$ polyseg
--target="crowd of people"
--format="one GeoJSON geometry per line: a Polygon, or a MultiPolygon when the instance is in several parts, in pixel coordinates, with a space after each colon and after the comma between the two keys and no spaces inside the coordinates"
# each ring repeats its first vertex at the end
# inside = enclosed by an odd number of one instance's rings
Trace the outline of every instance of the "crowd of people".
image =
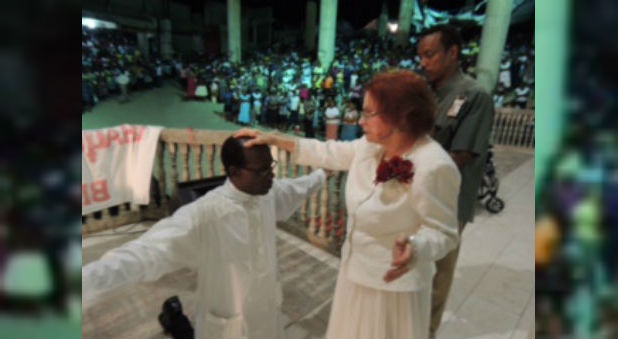
{"type": "MultiPolygon", "coordinates": [[[[337,55],[330,68],[326,70],[316,61],[307,55],[301,55],[297,52],[277,53],[273,49],[248,55],[245,62],[239,65],[232,64],[225,58],[217,58],[199,62],[192,62],[180,65],[179,79],[186,88],[188,98],[204,98],[224,104],[225,115],[228,120],[244,125],[254,125],[258,124],[285,130],[303,131],[304,135],[312,137],[317,133],[326,135],[330,138],[349,140],[355,139],[359,134],[358,121],[364,83],[374,74],[388,67],[397,66],[400,60],[389,58],[385,44],[377,40],[364,39],[352,41],[346,44],[338,43],[337,55]]],[[[414,65],[412,59],[401,60],[402,65],[409,68],[414,65]]]]}
{"type": "MultiPolygon", "coordinates": [[[[226,119],[244,125],[261,125],[291,131],[311,137],[319,134],[331,139],[351,140],[359,136],[360,130],[358,126],[359,111],[364,90],[363,85],[375,74],[391,68],[407,69],[420,72],[420,58],[416,52],[416,38],[411,39],[413,43],[403,47],[397,45],[390,39],[381,39],[374,36],[346,41],[337,41],[335,57],[330,68],[325,69],[309,55],[302,55],[295,51],[279,53],[276,48],[250,54],[242,64],[232,64],[225,57],[201,59],[184,63],[179,57],[173,62],[178,79],[186,90],[186,97],[223,103],[226,119]]],[[[534,91],[534,51],[525,45],[515,48],[507,48],[504,54],[504,61],[501,66],[499,84],[494,93],[495,106],[528,108],[534,91]]],[[[463,45],[461,57],[462,70],[472,75],[480,47],[475,39],[463,45]]]]}
{"type": "MultiPolygon", "coordinates": [[[[353,140],[361,133],[358,122],[364,84],[375,74],[390,68],[396,68],[420,71],[420,59],[416,51],[417,38],[413,37],[410,44],[399,46],[392,39],[369,36],[346,41],[337,40],[334,60],[327,70],[310,54],[276,45],[266,50],[248,53],[241,64],[231,63],[225,55],[213,56],[202,55],[185,56],[177,55],[171,60],[147,59],[142,56],[131,34],[113,30],[89,30],[83,27],[82,36],[82,97],[86,110],[108,96],[121,94],[120,101],[127,100],[127,91],[159,86],[163,78],[174,76],[186,91],[186,99],[201,99],[223,104],[226,119],[245,126],[261,125],[313,137],[317,135],[332,139],[353,140]]],[[[533,107],[534,79],[534,49],[524,44],[513,48],[507,46],[500,69],[498,84],[493,94],[495,107],[533,107]]],[[[474,75],[476,61],[480,48],[477,38],[463,43],[461,54],[462,71],[474,75]]]]}
{"type": "Polygon", "coordinates": [[[496,107],[503,107],[534,108],[534,86],[535,82],[534,71],[534,49],[526,45],[523,45],[516,49],[506,48],[500,66],[498,84],[493,95],[496,107]]]}
{"type": "Polygon", "coordinates": [[[119,30],[99,29],[90,29],[82,25],[82,112],[88,111],[100,101],[118,95],[121,102],[127,101],[129,91],[151,88],[157,86],[161,86],[163,78],[173,75],[171,62],[157,58],[151,59],[144,57],[141,51],[137,46],[136,34],[119,30]]]}

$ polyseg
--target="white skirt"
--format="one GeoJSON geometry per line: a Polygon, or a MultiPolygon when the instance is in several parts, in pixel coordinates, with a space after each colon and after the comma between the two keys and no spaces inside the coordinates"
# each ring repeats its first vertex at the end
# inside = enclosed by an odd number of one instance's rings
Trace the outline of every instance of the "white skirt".
{"type": "Polygon", "coordinates": [[[348,279],[346,273],[347,265],[342,264],[338,277],[326,334],[324,338],[400,338],[427,339],[429,335],[431,295],[431,287],[419,291],[409,292],[394,292],[375,289],[356,284],[348,279]]]}

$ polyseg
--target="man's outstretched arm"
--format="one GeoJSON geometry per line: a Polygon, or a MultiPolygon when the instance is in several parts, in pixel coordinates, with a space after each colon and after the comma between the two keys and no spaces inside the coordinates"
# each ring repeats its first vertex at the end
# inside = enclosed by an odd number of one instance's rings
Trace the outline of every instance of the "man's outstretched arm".
{"type": "Polygon", "coordinates": [[[161,220],[139,238],[109,251],[98,260],[87,265],[82,268],[82,294],[86,304],[90,300],[92,300],[101,293],[120,287],[135,283],[155,280],[167,273],[185,267],[191,267],[199,247],[199,238],[197,225],[197,205],[188,205],[178,210],[173,216],[161,220]]]}
{"type": "Polygon", "coordinates": [[[319,190],[324,184],[326,180],[326,173],[321,168],[307,175],[292,179],[283,179],[275,180],[273,187],[273,192],[275,199],[276,221],[285,221],[313,194],[319,190]]]}

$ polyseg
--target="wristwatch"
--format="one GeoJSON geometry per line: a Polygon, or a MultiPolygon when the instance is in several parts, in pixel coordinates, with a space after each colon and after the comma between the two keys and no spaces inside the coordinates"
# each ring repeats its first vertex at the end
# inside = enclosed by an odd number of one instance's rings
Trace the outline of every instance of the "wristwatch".
{"type": "Polygon", "coordinates": [[[415,246],[414,239],[415,241],[416,234],[414,234],[408,237],[408,242],[411,246],[413,250],[415,250],[415,246]]]}

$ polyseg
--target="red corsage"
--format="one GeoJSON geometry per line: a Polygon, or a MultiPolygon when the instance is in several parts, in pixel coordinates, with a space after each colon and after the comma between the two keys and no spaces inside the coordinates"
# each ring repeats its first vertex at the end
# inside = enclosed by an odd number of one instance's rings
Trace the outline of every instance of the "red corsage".
{"type": "Polygon", "coordinates": [[[400,182],[408,184],[412,180],[414,173],[414,167],[411,161],[406,159],[405,160],[398,156],[394,156],[396,157],[391,158],[388,162],[383,160],[380,164],[377,169],[376,177],[374,183],[376,184],[388,181],[392,179],[396,179],[400,182]]]}

